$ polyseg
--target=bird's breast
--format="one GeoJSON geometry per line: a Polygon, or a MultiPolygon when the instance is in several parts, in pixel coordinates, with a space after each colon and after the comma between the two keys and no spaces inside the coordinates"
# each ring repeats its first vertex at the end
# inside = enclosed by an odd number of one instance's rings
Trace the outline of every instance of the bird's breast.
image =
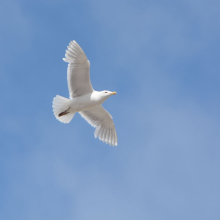
{"type": "Polygon", "coordinates": [[[71,110],[75,112],[83,111],[83,110],[93,107],[97,105],[102,104],[103,101],[98,97],[95,95],[91,94],[87,94],[82,96],[72,98],[71,101],[71,110]]]}

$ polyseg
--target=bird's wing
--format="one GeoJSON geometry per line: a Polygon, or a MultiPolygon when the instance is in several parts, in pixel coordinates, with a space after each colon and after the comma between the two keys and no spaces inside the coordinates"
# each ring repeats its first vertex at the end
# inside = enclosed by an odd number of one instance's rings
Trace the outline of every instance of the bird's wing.
{"type": "Polygon", "coordinates": [[[66,52],[65,57],[67,58],[63,58],[64,61],[70,63],[68,64],[67,75],[68,86],[70,97],[76,97],[81,96],[85,94],[91,93],[93,92],[93,88],[91,84],[90,77],[90,63],[85,54],[81,48],[77,43],[76,41],[71,41],[68,46],[66,52]]]}
{"type": "Polygon", "coordinates": [[[112,118],[112,116],[100,105],[98,105],[96,106],[83,111],[80,111],[79,114],[92,126],[96,128],[94,135],[95,135],[95,138],[99,137],[99,139],[106,143],[111,145],[113,146],[117,146],[117,136],[114,124],[112,118]]]}

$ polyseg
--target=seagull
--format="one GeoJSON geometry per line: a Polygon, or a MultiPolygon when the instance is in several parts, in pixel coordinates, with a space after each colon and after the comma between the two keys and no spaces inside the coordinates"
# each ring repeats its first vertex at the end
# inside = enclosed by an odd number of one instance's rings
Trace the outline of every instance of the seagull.
{"type": "Polygon", "coordinates": [[[67,78],[69,93],[69,99],[61,96],[57,95],[53,99],[53,111],[55,116],[60,122],[65,123],[69,123],[77,112],[92,126],[96,128],[94,134],[95,138],[99,138],[100,140],[111,146],[117,146],[117,136],[115,127],[111,115],[102,107],[102,103],[111,96],[117,93],[106,90],[102,91],[97,91],[93,89],[90,79],[90,63],[82,49],[77,43],[77,42],[73,40],[69,44],[66,51],[65,58],[62,59],[68,63],[67,74],[67,78]]]}

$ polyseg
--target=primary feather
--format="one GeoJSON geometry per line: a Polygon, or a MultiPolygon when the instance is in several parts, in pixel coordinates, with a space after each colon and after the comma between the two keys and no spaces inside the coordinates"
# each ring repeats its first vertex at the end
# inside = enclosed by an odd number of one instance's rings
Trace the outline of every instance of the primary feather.
{"type": "Polygon", "coordinates": [[[99,139],[106,143],[111,145],[113,146],[117,146],[117,137],[115,127],[113,122],[112,117],[101,105],[98,105],[96,106],[83,111],[80,111],[79,114],[92,126],[96,128],[94,135],[95,135],[95,138],[99,137],[99,139]]]}
{"type": "Polygon", "coordinates": [[[76,42],[77,41],[71,41],[69,45],[65,55],[66,58],[63,58],[64,61],[70,63],[68,64],[67,75],[68,86],[70,98],[81,96],[85,94],[93,92],[93,90],[90,79],[90,63],[85,54],[81,48],[76,42]]]}

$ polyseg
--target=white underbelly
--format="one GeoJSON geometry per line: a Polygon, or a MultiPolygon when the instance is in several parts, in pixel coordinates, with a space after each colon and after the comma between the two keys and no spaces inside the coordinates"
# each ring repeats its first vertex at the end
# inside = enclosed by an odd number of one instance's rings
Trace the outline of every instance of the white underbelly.
{"type": "Polygon", "coordinates": [[[77,97],[76,97],[72,99],[71,100],[70,110],[74,112],[77,112],[82,111],[95,106],[103,103],[101,102],[103,101],[95,99],[90,95],[88,94],[83,96],[77,97]]]}

